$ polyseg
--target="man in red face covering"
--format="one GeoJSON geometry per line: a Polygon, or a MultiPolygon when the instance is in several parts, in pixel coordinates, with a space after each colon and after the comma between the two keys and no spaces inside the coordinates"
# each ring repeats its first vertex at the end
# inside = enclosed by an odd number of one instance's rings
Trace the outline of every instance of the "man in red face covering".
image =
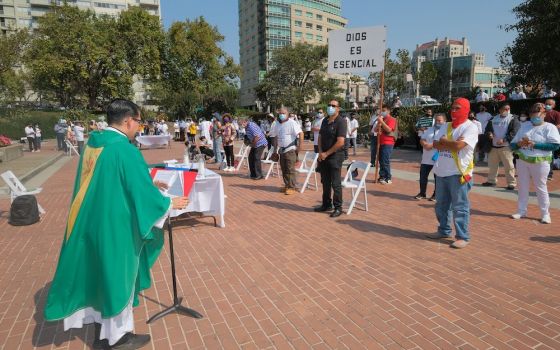
{"type": "Polygon", "coordinates": [[[464,248],[469,244],[470,236],[468,228],[470,216],[470,206],[468,194],[472,186],[473,160],[474,150],[478,140],[478,127],[468,119],[470,104],[466,98],[458,98],[453,103],[451,109],[452,122],[443,125],[434,138],[433,147],[438,150],[434,166],[434,172],[436,176],[436,214],[439,224],[437,233],[426,235],[432,239],[442,239],[451,237],[452,232],[451,225],[452,220],[455,227],[455,234],[456,240],[450,246],[454,248],[464,248]]]}

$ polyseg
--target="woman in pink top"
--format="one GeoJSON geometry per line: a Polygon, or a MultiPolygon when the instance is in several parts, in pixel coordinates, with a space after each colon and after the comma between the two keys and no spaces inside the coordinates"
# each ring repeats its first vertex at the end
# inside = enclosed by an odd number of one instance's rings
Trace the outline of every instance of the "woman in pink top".
{"type": "Polygon", "coordinates": [[[236,136],[236,132],[234,127],[232,123],[232,119],[231,114],[227,113],[223,115],[223,120],[224,124],[222,127],[222,141],[225,154],[226,160],[227,165],[224,171],[234,171],[234,142],[236,136]]]}

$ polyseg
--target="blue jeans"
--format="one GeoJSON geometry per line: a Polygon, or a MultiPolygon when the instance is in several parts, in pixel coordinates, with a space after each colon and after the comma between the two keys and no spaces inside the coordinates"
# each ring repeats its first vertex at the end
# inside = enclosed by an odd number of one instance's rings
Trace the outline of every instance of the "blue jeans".
{"type": "Polygon", "coordinates": [[[213,139],[213,149],[216,163],[221,163],[222,161],[222,156],[220,148],[220,146],[222,143],[222,138],[220,137],[218,138],[213,139]]]}
{"type": "Polygon", "coordinates": [[[452,235],[451,220],[454,224],[456,233],[455,238],[469,241],[470,239],[468,228],[470,217],[470,204],[468,194],[472,186],[472,181],[461,185],[459,175],[443,177],[436,176],[436,204],[435,206],[436,216],[439,223],[438,229],[438,233],[448,236],[452,235]]]}
{"type": "Polygon", "coordinates": [[[381,145],[380,148],[380,153],[379,157],[380,168],[379,175],[380,179],[391,180],[392,176],[391,174],[390,161],[391,154],[393,149],[393,145],[381,145]]]}

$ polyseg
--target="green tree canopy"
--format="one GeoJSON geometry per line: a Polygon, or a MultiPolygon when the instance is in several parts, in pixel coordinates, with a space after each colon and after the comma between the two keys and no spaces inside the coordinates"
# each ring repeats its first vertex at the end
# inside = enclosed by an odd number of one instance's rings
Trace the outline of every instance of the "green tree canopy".
{"type": "MultiPolygon", "coordinates": [[[[392,94],[402,95],[407,89],[406,73],[410,73],[411,67],[411,61],[409,51],[405,49],[398,49],[396,55],[395,59],[391,59],[391,49],[387,49],[385,53],[384,80],[384,96],[385,102],[388,102],[391,95],[392,94]]],[[[379,93],[381,77],[381,72],[374,72],[376,73],[371,73],[368,79],[369,83],[375,94],[379,93]]]]}
{"type": "Polygon", "coordinates": [[[26,65],[30,72],[33,88],[37,91],[54,95],[62,106],[80,106],[86,104],[90,108],[94,108],[100,103],[118,96],[122,97],[130,96],[133,75],[156,77],[159,73],[159,54],[163,36],[162,29],[157,16],[150,15],[142,9],[134,7],[122,12],[118,19],[104,15],[97,15],[91,11],[84,11],[74,6],[65,5],[53,7],[53,11],[39,18],[38,27],[35,31],[26,58],[26,65]]]}
{"type": "Polygon", "coordinates": [[[516,6],[513,10],[518,22],[514,24],[505,26],[505,31],[516,31],[518,35],[512,44],[507,45],[498,57],[502,66],[511,72],[514,83],[519,82],[537,85],[547,82],[549,86],[560,87],[560,66],[558,62],[560,55],[560,24],[560,0],[527,0],[516,6]]]}
{"type": "Polygon", "coordinates": [[[164,107],[181,117],[194,112],[197,106],[201,106],[206,109],[217,108],[218,105],[232,111],[237,101],[237,96],[232,98],[232,90],[237,88],[236,82],[239,76],[240,69],[233,61],[218,45],[224,38],[215,27],[212,26],[201,17],[191,21],[174,22],[166,33],[164,47],[162,55],[161,78],[154,86],[154,93],[164,107]],[[221,96],[217,95],[218,90],[226,93],[221,96]],[[231,103],[235,97],[235,104],[231,103]]]}
{"type": "Polygon", "coordinates": [[[24,51],[28,43],[29,35],[27,30],[19,30],[12,34],[0,35],[0,63],[0,100],[8,101],[12,101],[25,95],[24,74],[19,68],[21,65],[24,51]]]}
{"type": "Polygon", "coordinates": [[[318,96],[334,96],[340,92],[335,82],[327,78],[325,69],[328,56],[328,46],[314,46],[307,44],[298,43],[292,46],[276,49],[273,53],[270,69],[255,90],[258,98],[273,107],[278,107],[282,105],[291,107],[297,111],[304,111],[305,102],[318,96]]]}

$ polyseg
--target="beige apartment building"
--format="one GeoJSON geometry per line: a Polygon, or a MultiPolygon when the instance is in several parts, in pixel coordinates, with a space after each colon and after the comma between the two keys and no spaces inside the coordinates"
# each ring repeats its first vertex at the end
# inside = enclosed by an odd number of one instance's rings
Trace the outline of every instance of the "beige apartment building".
{"type": "Polygon", "coordinates": [[[240,63],[242,71],[240,97],[240,103],[242,107],[256,109],[260,108],[260,103],[255,96],[254,89],[264,76],[269,67],[274,50],[296,43],[308,43],[314,45],[328,45],[328,31],[344,28],[348,21],[341,15],[341,0],[238,0],[239,11],[240,63]]]}
{"type": "MultiPolygon", "coordinates": [[[[0,0],[0,30],[3,35],[12,30],[23,28],[34,29],[37,25],[37,19],[50,10],[53,5],[62,5],[65,1],[57,0],[0,0]]],[[[143,8],[148,12],[161,18],[160,7],[160,0],[68,0],[67,3],[78,7],[85,10],[88,9],[93,11],[98,14],[104,14],[117,17],[119,13],[131,6],[139,6],[143,8]]],[[[140,79],[135,79],[133,86],[134,96],[133,100],[140,105],[144,105],[151,99],[145,85],[140,79]]]]}

